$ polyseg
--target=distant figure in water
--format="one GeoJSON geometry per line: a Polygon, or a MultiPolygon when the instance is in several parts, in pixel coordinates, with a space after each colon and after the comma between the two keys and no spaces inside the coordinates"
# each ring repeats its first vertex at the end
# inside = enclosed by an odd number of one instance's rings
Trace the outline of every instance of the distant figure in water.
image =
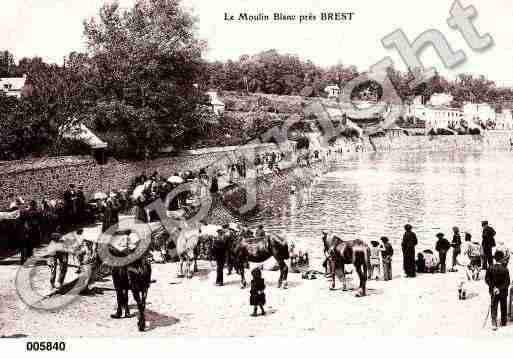
{"type": "Polygon", "coordinates": [[[412,230],[412,227],[409,223],[404,226],[405,231],[402,242],[403,260],[403,268],[405,273],[407,277],[411,278],[416,276],[415,265],[415,248],[418,243],[416,235],[412,230]]]}
{"type": "Polygon", "coordinates": [[[257,312],[258,306],[261,310],[262,315],[265,315],[265,311],[263,306],[264,306],[266,301],[265,294],[265,284],[260,268],[256,268],[251,272],[253,278],[251,282],[250,297],[250,305],[254,307],[254,310],[251,316],[257,316],[257,312]]]}

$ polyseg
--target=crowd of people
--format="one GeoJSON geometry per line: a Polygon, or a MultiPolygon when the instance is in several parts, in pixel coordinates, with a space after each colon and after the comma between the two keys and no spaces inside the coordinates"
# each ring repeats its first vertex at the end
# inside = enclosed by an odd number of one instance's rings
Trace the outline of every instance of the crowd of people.
{"type": "MultiPolygon", "coordinates": [[[[434,249],[426,249],[421,252],[417,252],[418,238],[410,224],[405,225],[401,244],[403,269],[406,278],[415,278],[418,273],[436,273],[457,272],[459,267],[463,267],[462,274],[458,280],[458,299],[463,300],[468,299],[467,291],[470,282],[479,280],[481,271],[485,271],[485,283],[489,286],[492,329],[496,331],[498,327],[497,314],[499,306],[501,311],[500,325],[504,327],[507,323],[507,302],[509,293],[510,279],[508,267],[510,256],[510,251],[503,241],[496,242],[495,238],[496,232],[485,219],[482,223],[482,239],[480,243],[472,240],[472,235],[466,231],[462,242],[459,228],[455,226],[452,229],[452,241],[448,240],[443,233],[437,233],[434,249]],[[452,259],[450,269],[447,269],[447,255],[452,248],[452,259]]],[[[379,241],[372,240],[369,244],[369,257],[367,279],[372,280],[377,280],[381,277],[385,281],[392,280],[392,259],[394,255],[394,251],[387,237],[381,237],[379,241]]],[[[323,239],[325,259],[323,265],[327,276],[331,275],[328,265],[329,257],[328,232],[323,230],[323,239]]]]}
{"type": "Polygon", "coordinates": [[[462,300],[466,299],[468,282],[478,280],[482,269],[486,271],[485,281],[488,286],[491,299],[490,309],[491,313],[492,329],[496,331],[498,327],[497,316],[498,307],[500,303],[501,316],[500,325],[504,327],[507,323],[507,303],[510,281],[508,266],[510,255],[510,251],[503,241],[499,241],[497,246],[495,239],[496,232],[485,219],[482,223],[482,242],[472,241],[472,235],[467,232],[462,243],[459,227],[453,227],[452,240],[448,240],[443,233],[438,233],[434,250],[439,256],[429,249],[417,254],[417,259],[415,260],[415,249],[418,244],[417,237],[409,224],[405,225],[405,231],[402,242],[403,262],[403,267],[406,277],[415,277],[417,273],[432,273],[436,271],[447,273],[447,254],[452,248],[452,262],[449,271],[456,272],[458,264],[464,268],[458,287],[458,298],[462,300]]]}

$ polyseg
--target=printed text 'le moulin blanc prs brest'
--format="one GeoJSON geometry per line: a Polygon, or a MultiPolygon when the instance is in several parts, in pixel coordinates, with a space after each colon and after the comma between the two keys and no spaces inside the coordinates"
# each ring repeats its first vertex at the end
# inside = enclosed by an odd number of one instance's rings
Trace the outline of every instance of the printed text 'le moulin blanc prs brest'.
{"type": "Polygon", "coordinates": [[[293,14],[277,12],[271,14],[261,13],[251,14],[246,12],[235,14],[225,12],[224,16],[224,20],[230,22],[293,22],[297,23],[318,22],[337,22],[350,21],[354,19],[355,13],[353,12],[325,12],[301,14],[293,14]]]}

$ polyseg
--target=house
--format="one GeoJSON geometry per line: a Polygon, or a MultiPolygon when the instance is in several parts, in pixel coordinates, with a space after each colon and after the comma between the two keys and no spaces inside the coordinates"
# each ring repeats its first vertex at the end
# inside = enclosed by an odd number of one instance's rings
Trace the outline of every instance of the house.
{"type": "Polygon", "coordinates": [[[340,96],[341,92],[341,90],[339,86],[337,85],[329,85],[323,90],[328,94],[328,98],[336,98],[340,96]]]}
{"type": "Polygon", "coordinates": [[[496,117],[496,124],[495,129],[500,130],[513,130],[513,114],[511,109],[506,109],[504,108],[496,117]]]}
{"type": "Polygon", "coordinates": [[[447,128],[455,129],[460,127],[461,121],[464,117],[463,116],[463,112],[458,108],[453,108],[448,106],[442,105],[436,106],[427,106],[426,129],[437,129],[442,128],[449,129],[447,128]]]}
{"type": "Polygon", "coordinates": [[[22,96],[23,89],[24,89],[27,77],[24,74],[22,77],[0,78],[0,90],[4,92],[6,96],[11,96],[19,98],[22,96]]]}
{"type": "Polygon", "coordinates": [[[212,107],[214,113],[218,116],[220,116],[224,113],[225,109],[225,104],[219,98],[216,91],[211,91],[207,92],[207,94],[210,98],[210,104],[212,107]]]}
{"type": "Polygon", "coordinates": [[[464,120],[468,123],[472,123],[478,125],[490,123],[496,123],[497,115],[493,107],[487,103],[483,103],[477,104],[467,102],[463,106],[463,116],[464,120]]]}

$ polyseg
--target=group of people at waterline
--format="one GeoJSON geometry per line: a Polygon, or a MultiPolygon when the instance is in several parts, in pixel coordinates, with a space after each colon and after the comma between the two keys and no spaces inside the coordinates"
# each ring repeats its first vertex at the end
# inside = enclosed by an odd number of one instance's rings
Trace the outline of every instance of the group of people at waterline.
{"type": "MultiPolygon", "coordinates": [[[[499,324],[506,327],[508,315],[507,309],[510,281],[508,266],[510,255],[510,251],[503,241],[499,241],[497,246],[495,239],[496,232],[487,221],[482,221],[482,242],[473,241],[470,233],[465,233],[463,242],[458,226],[452,228],[452,241],[448,240],[442,232],[437,234],[434,250],[428,249],[416,254],[416,247],[418,243],[417,237],[410,223],[404,226],[405,231],[401,243],[403,258],[403,268],[406,278],[414,278],[419,273],[431,273],[438,272],[442,273],[458,271],[458,265],[463,271],[455,286],[460,300],[464,300],[469,297],[467,292],[469,283],[480,279],[481,270],[485,271],[485,282],[488,286],[490,297],[490,311],[493,330],[497,330],[499,324]],[[447,269],[447,255],[452,248],[452,260],[450,270],[447,269]],[[500,322],[497,321],[497,314],[499,305],[501,310],[500,322]]],[[[387,281],[392,279],[391,266],[393,250],[387,237],[381,237],[381,243],[371,240],[368,276],[369,279],[378,279],[381,268],[383,271],[383,279],[387,281]]],[[[324,232],[325,238],[328,233],[324,232]]],[[[329,249],[325,247],[325,251],[329,249]]]]}
{"type": "MultiPolygon", "coordinates": [[[[486,221],[482,221],[482,239],[481,243],[472,240],[470,233],[465,233],[463,242],[459,229],[454,226],[451,241],[447,239],[443,233],[438,233],[434,251],[428,249],[417,254],[416,249],[418,242],[417,237],[411,225],[405,225],[401,246],[403,257],[403,269],[407,278],[414,278],[419,273],[432,273],[436,271],[443,273],[447,272],[447,256],[452,248],[452,264],[449,271],[458,271],[458,267],[462,268],[462,279],[455,284],[459,299],[467,299],[467,283],[479,279],[481,270],[486,270],[485,281],[488,286],[491,300],[491,308],[492,328],[496,330],[498,326],[497,317],[497,312],[499,305],[501,310],[500,325],[507,325],[507,303],[510,281],[507,265],[510,257],[509,249],[500,240],[497,247],[495,240],[495,231],[486,221]]],[[[368,250],[364,268],[368,271],[365,275],[365,279],[376,279],[382,276],[383,280],[387,281],[392,280],[392,259],[394,255],[394,250],[387,237],[381,237],[379,241],[371,241],[369,245],[357,240],[352,247],[356,254],[358,245],[363,244],[368,250]]],[[[259,307],[264,315],[265,295],[265,284],[261,268],[257,268],[252,271],[253,280],[251,281],[250,300],[250,305],[254,306],[253,316],[259,307]]],[[[323,231],[324,253],[326,257],[324,265],[326,273],[332,276],[336,259],[332,253],[337,246],[330,242],[329,232],[323,231]]],[[[60,267],[59,283],[62,287],[66,275],[67,255],[57,252],[53,258],[51,280],[53,287],[56,277],[56,267],[60,267]]],[[[221,254],[217,255],[213,252],[217,265],[216,285],[223,285],[223,272],[225,265],[229,265],[225,252],[221,250],[221,254]]],[[[265,239],[269,236],[261,226],[249,237],[254,242],[263,242],[262,249],[270,246],[265,239]]],[[[222,237],[231,230],[225,225],[219,231],[219,237],[222,237]]],[[[83,252],[91,252],[92,248],[86,247],[83,252]]],[[[121,317],[121,313],[116,313],[113,318],[121,317]]],[[[342,256],[348,247],[343,247],[342,256]]],[[[365,284],[362,290],[365,296],[365,284]]],[[[351,264],[350,260],[344,264],[351,264]]],[[[247,227],[244,232],[248,232],[247,227]]]]}

